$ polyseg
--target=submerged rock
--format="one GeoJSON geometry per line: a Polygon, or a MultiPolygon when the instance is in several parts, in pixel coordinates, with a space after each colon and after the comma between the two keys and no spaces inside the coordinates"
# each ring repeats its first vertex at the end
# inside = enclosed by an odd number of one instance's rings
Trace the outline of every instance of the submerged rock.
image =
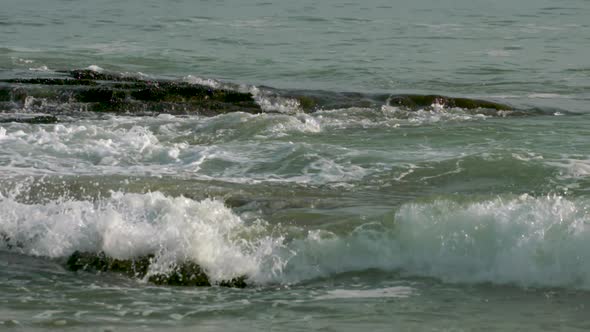
{"type": "Polygon", "coordinates": [[[141,79],[134,77],[115,73],[111,73],[102,71],[98,71],[89,69],[77,69],[69,71],[64,71],[61,73],[65,73],[77,80],[82,81],[138,81],[141,79]]]}
{"type": "MultiPolygon", "coordinates": [[[[209,278],[199,265],[192,262],[185,262],[174,266],[170,272],[166,274],[152,274],[148,276],[149,268],[153,261],[155,255],[149,255],[137,257],[130,259],[118,259],[109,257],[102,252],[95,253],[75,251],[66,261],[66,267],[71,271],[110,272],[119,273],[129,277],[142,279],[148,277],[148,281],[157,285],[186,286],[212,286],[209,278]]],[[[232,287],[241,288],[246,287],[245,277],[244,276],[222,281],[216,284],[225,287],[232,287]]]]}
{"type": "Polygon", "coordinates": [[[489,101],[476,99],[441,96],[442,95],[396,95],[389,98],[389,104],[393,106],[402,106],[410,108],[428,107],[434,104],[444,105],[446,107],[456,107],[470,110],[479,108],[484,109],[489,109],[499,111],[503,110],[508,111],[514,109],[507,105],[489,101]]]}
{"type": "Polygon", "coordinates": [[[422,109],[427,109],[436,104],[440,105],[446,108],[460,108],[478,113],[491,114],[507,111],[514,111],[513,107],[509,105],[486,100],[438,95],[393,94],[367,94],[351,92],[340,92],[296,90],[297,91],[287,92],[285,96],[293,99],[297,101],[304,112],[312,112],[323,109],[362,108],[378,108],[385,104],[387,105],[401,107],[407,110],[412,111],[422,109]]]}

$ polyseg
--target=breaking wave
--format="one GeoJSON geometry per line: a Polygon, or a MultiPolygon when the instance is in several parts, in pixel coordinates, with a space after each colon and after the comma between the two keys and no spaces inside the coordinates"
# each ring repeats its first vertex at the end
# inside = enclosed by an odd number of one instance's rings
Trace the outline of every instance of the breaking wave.
{"type": "Polygon", "coordinates": [[[170,197],[158,192],[139,194],[114,192],[108,197],[93,201],[61,199],[39,204],[22,203],[15,196],[5,195],[0,198],[0,228],[5,248],[37,256],[64,257],[76,250],[101,251],[120,259],[156,252],[156,266],[168,266],[171,262],[189,260],[201,265],[215,281],[246,274],[252,284],[295,283],[341,273],[377,269],[387,271],[398,271],[404,275],[433,277],[446,282],[509,284],[538,287],[590,288],[590,201],[583,199],[572,200],[559,196],[534,197],[527,195],[476,200],[439,199],[404,204],[382,220],[364,223],[350,231],[307,230],[302,228],[295,231],[260,220],[245,220],[218,200],[207,199],[198,201],[183,197],[170,197]]]}

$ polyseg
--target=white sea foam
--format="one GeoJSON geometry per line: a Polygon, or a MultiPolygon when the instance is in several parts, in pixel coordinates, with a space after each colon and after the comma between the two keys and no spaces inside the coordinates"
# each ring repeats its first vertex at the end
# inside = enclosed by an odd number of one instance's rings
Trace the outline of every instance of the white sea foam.
{"type": "Polygon", "coordinates": [[[222,88],[222,84],[218,81],[211,79],[207,79],[191,75],[190,75],[183,77],[183,81],[188,83],[202,85],[217,89],[222,88]]]}
{"type": "MultiPolygon", "coordinates": [[[[104,166],[122,166],[135,164],[139,161],[152,165],[157,168],[178,162],[181,155],[189,146],[183,142],[162,142],[148,126],[133,126],[129,128],[124,122],[119,122],[102,125],[90,124],[79,124],[75,125],[61,124],[34,128],[17,126],[9,129],[3,128],[3,137],[5,141],[4,152],[10,154],[11,164],[15,166],[20,165],[19,160],[26,166],[32,161],[36,164],[38,169],[50,169],[63,171],[65,175],[69,173],[92,172],[92,167],[99,167],[108,173],[109,169],[104,166]]],[[[117,168],[112,168],[111,171],[116,172],[117,168]]]]}
{"type": "MultiPolygon", "coordinates": [[[[451,122],[474,121],[487,119],[488,116],[481,114],[472,114],[461,108],[449,108],[445,105],[437,102],[432,104],[429,108],[408,111],[400,108],[388,105],[383,105],[381,108],[381,113],[385,118],[385,123],[389,124],[390,127],[398,127],[404,125],[416,125],[429,124],[441,122],[451,122]]],[[[379,126],[382,121],[375,121],[374,126],[379,126]]]]}
{"type": "Polygon", "coordinates": [[[328,131],[358,128],[397,128],[405,126],[416,126],[444,122],[452,122],[475,121],[483,120],[489,117],[482,114],[471,114],[460,108],[455,108],[449,109],[439,104],[433,104],[431,109],[425,109],[409,111],[392,106],[384,105],[379,109],[353,107],[340,109],[319,110],[311,114],[291,114],[292,118],[274,127],[275,130],[284,134],[291,132],[324,132],[328,131]]]}
{"type": "Polygon", "coordinates": [[[321,120],[314,116],[302,113],[282,116],[278,115],[272,115],[276,121],[268,121],[272,123],[267,130],[270,134],[271,137],[279,137],[286,136],[295,132],[306,133],[318,133],[322,131],[322,127],[321,120]]]}
{"type": "Polygon", "coordinates": [[[515,284],[527,286],[557,286],[590,289],[590,203],[586,201],[571,201],[560,196],[536,198],[525,195],[518,198],[506,199],[501,198],[471,203],[461,203],[445,200],[438,200],[431,203],[415,203],[402,206],[391,223],[375,223],[363,225],[346,237],[324,232],[310,232],[308,238],[296,241],[290,246],[297,254],[288,262],[286,280],[297,280],[312,276],[323,276],[347,271],[374,268],[389,270],[400,270],[407,274],[433,277],[452,282],[488,282],[500,284],[515,284]]]}
{"type": "Polygon", "coordinates": [[[513,283],[525,285],[590,287],[590,216],[587,211],[590,205],[587,201],[572,201],[559,196],[536,198],[526,195],[508,200],[500,198],[488,201],[461,204],[443,200],[427,204],[407,204],[396,213],[400,251],[404,253],[402,263],[404,269],[422,275],[428,275],[452,281],[473,282],[513,283]]]}
{"type": "Polygon", "coordinates": [[[97,65],[91,65],[86,68],[86,69],[100,73],[104,72],[104,69],[100,67],[97,65]]]}
{"type": "Polygon", "coordinates": [[[41,66],[37,67],[30,67],[29,69],[30,71],[43,72],[47,72],[51,70],[46,66],[44,65],[41,66]]]}
{"type": "Polygon", "coordinates": [[[255,86],[250,86],[248,87],[242,87],[241,90],[251,93],[256,103],[260,106],[263,111],[270,112],[277,112],[289,114],[296,113],[301,111],[300,103],[298,100],[289,98],[281,97],[263,89],[261,89],[255,86]]]}
{"type": "Polygon", "coordinates": [[[0,156],[0,172],[16,175],[39,175],[57,172],[64,175],[116,174],[121,175],[166,175],[173,174],[203,179],[215,178],[230,182],[300,182],[317,184],[352,180],[361,178],[367,174],[367,170],[349,161],[347,149],[333,148],[320,144],[296,144],[278,141],[271,144],[260,145],[257,141],[251,142],[242,138],[253,137],[266,140],[301,133],[315,134],[321,131],[321,125],[317,118],[304,114],[291,115],[275,114],[250,115],[234,113],[211,118],[180,118],[165,116],[154,118],[135,118],[117,117],[97,123],[93,121],[83,121],[42,126],[25,126],[21,124],[11,124],[1,128],[0,138],[3,142],[3,152],[0,156]],[[283,171],[270,171],[279,163],[283,171]],[[344,153],[343,157],[333,154],[339,151],[344,153]],[[259,165],[275,165],[263,167],[259,165]]]}
{"type": "Polygon", "coordinates": [[[9,237],[13,244],[18,243],[24,253],[52,257],[66,256],[76,250],[103,251],[112,257],[125,258],[152,253],[157,254],[151,273],[169,271],[171,265],[179,261],[191,260],[201,265],[214,281],[243,275],[254,277],[259,274],[262,267],[274,264],[272,254],[274,246],[280,244],[282,238],[271,238],[260,233],[264,230],[263,223],[247,225],[221,202],[209,199],[198,202],[182,197],[169,197],[157,192],[146,194],[126,194],[115,191],[110,197],[96,202],[68,200],[58,200],[43,204],[23,204],[10,197],[0,197],[0,232],[9,237]]]}

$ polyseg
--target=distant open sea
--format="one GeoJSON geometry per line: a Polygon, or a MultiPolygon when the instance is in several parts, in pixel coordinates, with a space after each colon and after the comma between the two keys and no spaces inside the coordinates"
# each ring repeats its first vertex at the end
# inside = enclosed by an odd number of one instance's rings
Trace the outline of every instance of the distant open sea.
{"type": "Polygon", "coordinates": [[[590,1],[508,0],[405,1],[133,0],[126,1],[0,0],[0,331],[536,331],[589,331],[590,319],[590,1]],[[89,253],[123,261],[149,256],[149,268],[136,276],[86,267],[74,272],[68,262],[73,253],[89,253]],[[149,276],[172,276],[182,264],[201,267],[212,287],[156,285],[149,276]],[[225,280],[245,280],[246,288],[223,287],[225,280]]]}

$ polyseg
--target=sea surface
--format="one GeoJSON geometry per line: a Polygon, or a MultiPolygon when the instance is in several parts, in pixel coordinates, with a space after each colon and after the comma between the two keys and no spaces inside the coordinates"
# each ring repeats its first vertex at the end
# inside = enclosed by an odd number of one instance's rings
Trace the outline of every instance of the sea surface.
{"type": "Polygon", "coordinates": [[[322,1],[181,0],[77,1],[0,0],[0,89],[0,163],[0,330],[5,331],[317,331],[586,331],[590,329],[590,6],[588,0],[322,1]],[[69,99],[27,92],[26,79],[62,78],[75,69],[150,82],[178,82],[249,93],[263,112],[180,112],[164,103],[159,112],[92,112],[69,99]],[[68,270],[63,263],[73,252],[100,252],[122,260],[152,253],[161,270],[181,261],[195,262],[206,271],[213,283],[244,275],[247,288],[160,286],[116,273],[68,270]],[[432,104],[408,106],[391,102],[396,95],[432,95],[490,101],[509,106],[508,110],[457,107],[437,98],[432,104]],[[54,116],[47,124],[20,120],[38,116],[54,116]],[[324,101],[306,108],[305,100],[324,101]]]}

